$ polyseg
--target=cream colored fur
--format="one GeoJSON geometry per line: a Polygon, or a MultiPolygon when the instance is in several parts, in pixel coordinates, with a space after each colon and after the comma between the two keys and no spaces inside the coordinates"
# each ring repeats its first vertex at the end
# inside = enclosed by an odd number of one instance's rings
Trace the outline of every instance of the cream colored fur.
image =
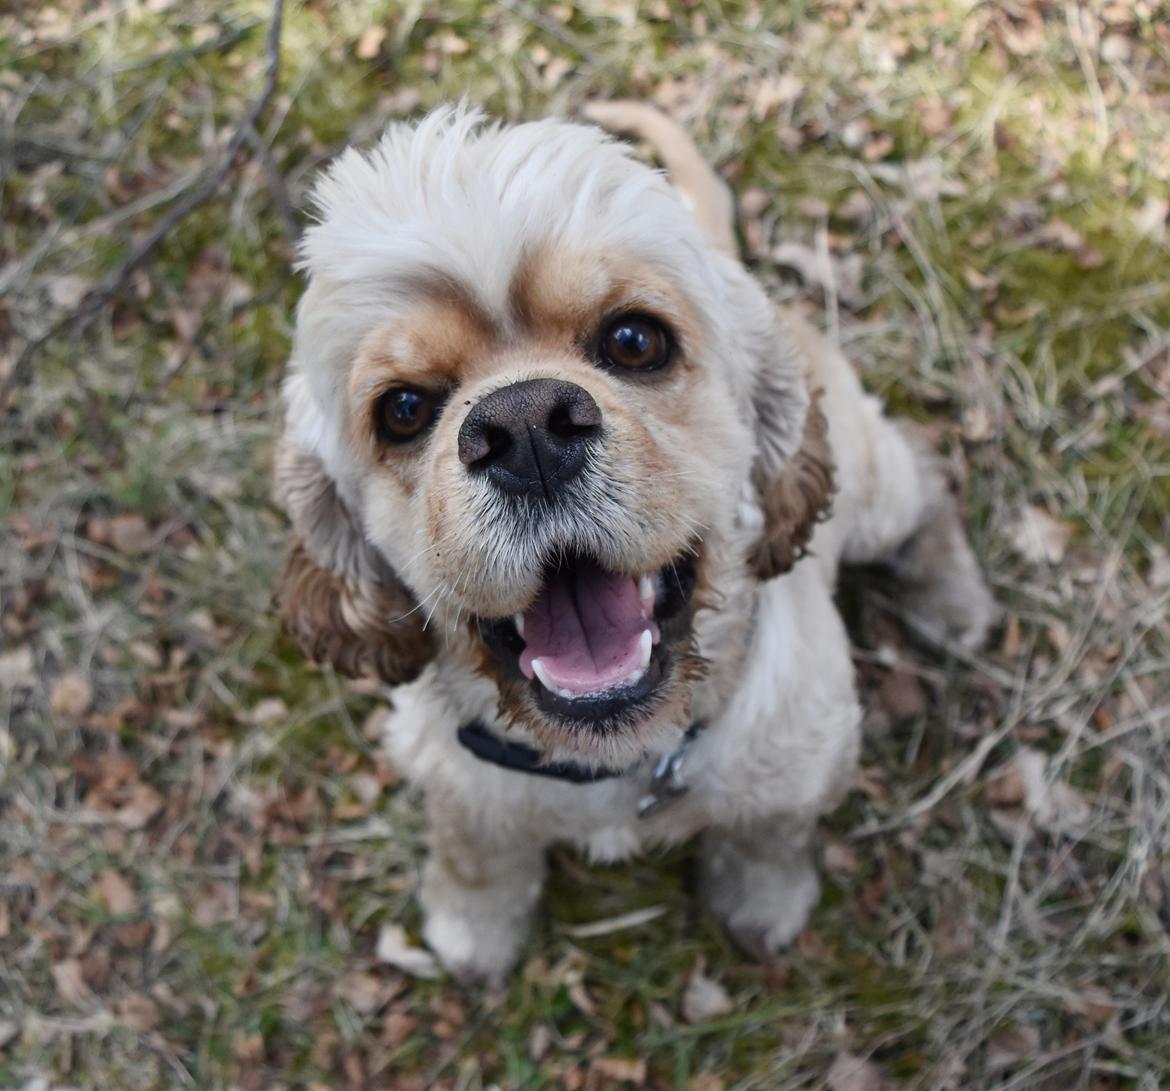
{"type": "MultiPolygon", "coordinates": [[[[428,630],[438,649],[415,680],[393,689],[384,745],[398,768],[426,794],[432,846],[421,889],[425,938],[445,964],[462,978],[499,981],[516,960],[543,880],[545,849],[560,841],[604,862],[702,834],[703,898],[745,951],[764,958],[795,937],[818,898],[810,846],[818,816],[834,808],[848,788],[857,762],[859,711],[847,638],[832,598],[839,563],[887,562],[899,567],[921,626],[976,644],[995,613],[945,485],[928,452],[918,449],[863,390],[847,360],[799,315],[774,312],[735,258],[730,195],[677,125],[636,103],[599,106],[597,120],[651,140],[685,198],[595,129],[551,121],[486,132],[473,112],[435,114],[416,128],[396,126],[371,156],[348,151],[317,190],[321,222],[309,235],[302,260],[311,282],[301,307],[286,394],[285,467],[309,457],[363,529],[365,541],[430,619],[428,630]],[[508,285],[520,260],[535,245],[631,249],[668,273],[699,312],[718,360],[709,360],[713,427],[727,427],[726,443],[698,433],[679,435],[668,456],[697,481],[679,502],[702,527],[715,594],[695,619],[695,640],[709,667],[684,696],[689,713],[594,751],[575,743],[574,759],[640,762],[624,778],[577,786],[486,765],[457,743],[456,728],[475,718],[505,736],[496,683],[480,672],[465,622],[479,592],[460,590],[428,558],[428,519],[436,488],[453,504],[464,486],[439,461],[452,433],[436,430],[426,476],[403,488],[356,453],[347,417],[353,361],[376,331],[392,330],[414,292],[407,274],[424,269],[473,287],[491,313],[506,311],[508,285]],[[828,420],[837,487],[831,518],[817,526],[808,556],[774,579],[760,582],[745,559],[768,516],[751,482],[783,473],[795,455],[813,390],[828,420]],[[692,719],[707,726],[685,759],[689,793],[654,817],[637,817],[652,757],[672,751],[692,719]]],[[[461,527],[461,564],[480,564],[484,581],[498,579],[493,601],[530,578],[526,560],[494,559],[503,546],[481,522],[461,527]]],[[[631,489],[652,489],[615,447],[610,473],[629,476],[631,489]]],[[[508,736],[542,745],[541,725],[520,719],[508,736]]],[[[321,543],[319,517],[312,527],[316,556],[361,554],[321,543]]],[[[557,365],[526,357],[521,373],[557,374],[557,365]]],[[[458,395],[467,405],[511,366],[505,360],[495,378],[458,395]]],[[[671,542],[676,531],[665,522],[652,532],[671,542]]]]}

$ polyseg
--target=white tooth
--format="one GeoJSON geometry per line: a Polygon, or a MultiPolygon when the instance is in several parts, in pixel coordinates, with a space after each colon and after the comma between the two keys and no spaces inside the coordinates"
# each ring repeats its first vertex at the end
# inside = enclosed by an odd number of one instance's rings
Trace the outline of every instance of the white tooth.
{"type": "Polygon", "coordinates": [[[515,627],[519,636],[523,639],[524,633],[524,617],[522,613],[516,613],[513,619],[515,627]]]}
{"type": "Polygon", "coordinates": [[[560,697],[570,700],[575,699],[576,696],[572,690],[566,689],[561,689],[556,691],[560,697]]]}
{"type": "Polygon", "coordinates": [[[654,596],[654,587],[651,578],[644,574],[640,579],[639,584],[639,595],[644,611],[648,611],[653,606],[654,596]]]}
{"type": "Polygon", "coordinates": [[[639,670],[644,671],[648,666],[650,661],[653,641],[650,629],[644,629],[640,638],[640,655],[639,670]]]}
{"type": "Polygon", "coordinates": [[[551,692],[558,692],[548,677],[541,660],[538,658],[532,660],[531,667],[536,677],[544,687],[551,692]]]}

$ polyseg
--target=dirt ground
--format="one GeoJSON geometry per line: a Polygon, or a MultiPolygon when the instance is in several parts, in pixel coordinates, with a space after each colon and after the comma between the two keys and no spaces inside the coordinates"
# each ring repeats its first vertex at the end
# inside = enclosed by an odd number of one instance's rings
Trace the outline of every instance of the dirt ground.
{"type": "Polygon", "coordinates": [[[1170,254],[1170,10],[1150,0],[986,3],[930,0],[582,3],[288,0],[274,95],[264,97],[272,6],[259,0],[62,0],[0,8],[0,1088],[601,1089],[1156,1088],[1170,1086],[1170,254]],[[377,751],[378,691],[308,665],[275,625],[270,596],[286,533],[268,490],[278,384],[300,282],[290,269],[313,172],[349,141],[370,142],[386,122],[464,95],[509,119],[575,111],[590,96],[647,96],[685,121],[737,190],[746,255],[777,299],[801,302],[856,358],[869,388],[932,431],[962,489],[972,535],[1007,617],[990,650],[974,657],[909,642],[888,589],[850,579],[841,590],[867,706],[863,767],[848,801],[823,829],[824,900],[792,949],[766,967],[744,962],[693,904],[688,849],[614,868],[556,853],[548,903],[507,990],[484,994],[386,961],[388,947],[419,940],[414,892],[425,840],[416,800],[377,751]]]}

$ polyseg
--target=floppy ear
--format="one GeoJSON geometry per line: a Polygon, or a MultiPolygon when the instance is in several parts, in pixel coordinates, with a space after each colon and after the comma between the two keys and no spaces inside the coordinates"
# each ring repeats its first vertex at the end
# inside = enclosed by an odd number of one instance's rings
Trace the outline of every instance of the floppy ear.
{"type": "Polygon", "coordinates": [[[330,664],[340,673],[352,677],[375,675],[393,686],[415,678],[435,652],[414,599],[379,553],[365,540],[360,527],[318,459],[283,443],[276,457],[276,491],[292,522],[294,534],[290,552],[275,592],[281,619],[309,658],[330,664]]]}
{"type": "Polygon", "coordinates": [[[806,361],[795,338],[773,309],[770,336],[757,349],[758,368],[752,397],[756,423],[757,451],[752,478],[763,520],[760,536],[749,558],[758,578],[765,581],[790,570],[803,555],[817,524],[828,517],[835,488],[833,458],[828,439],[827,422],[819,404],[822,391],[809,392],[806,361]]]}

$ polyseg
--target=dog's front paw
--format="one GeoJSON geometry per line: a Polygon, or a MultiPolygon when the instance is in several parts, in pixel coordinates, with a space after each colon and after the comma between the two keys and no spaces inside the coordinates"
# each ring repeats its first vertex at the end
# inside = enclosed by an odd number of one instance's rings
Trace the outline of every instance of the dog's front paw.
{"type": "Polygon", "coordinates": [[[708,844],[703,863],[701,892],[705,903],[739,949],[754,960],[765,961],[791,942],[804,927],[812,910],[819,900],[820,883],[808,853],[784,853],[775,859],[747,856],[726,841],[708,844]]]}
{"type": "Polygon", "coordinates": [[[513,883],[498,877],[496,882],[468,883],[433,857],[425,868],[420,900],[424,914],[423,937],[445,968],[462,983],[501,986],[515,963],[526,935],[533,905],[540,891],[539,878],[517,874],[513,883]]]}
{"type": "Polygon", "coordinates": [[[427,911],[423,932],[424,940],[447,970],[461,983],[467,985],[485,985],[491,988],[501,987],[515,963],[526,932],[525,927],[512,921],[492,921],[467,915],[450,907],[433,907],[427,911]]]}

